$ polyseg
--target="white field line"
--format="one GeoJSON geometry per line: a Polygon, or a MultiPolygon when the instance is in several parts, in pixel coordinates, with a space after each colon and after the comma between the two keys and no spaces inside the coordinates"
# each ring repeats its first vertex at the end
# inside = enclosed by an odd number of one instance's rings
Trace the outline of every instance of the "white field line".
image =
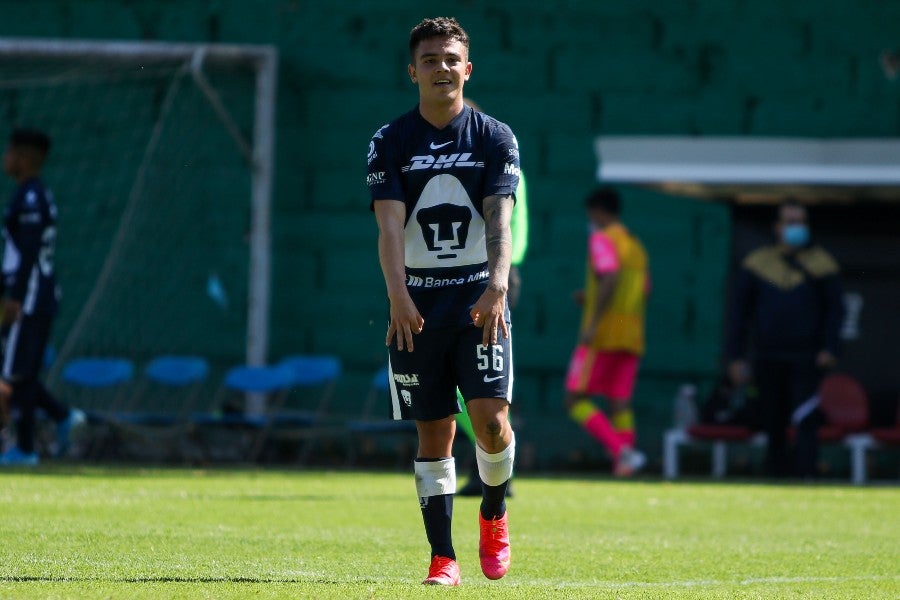
{"type": "MultiPolygon", "coordinates": [[[[559,589],[655,589],[678,588],[709,588],[725,586],[743,586],[818,583],[832,583],[900,581],[900,575],[863,575],[843,577],[835,576],[762,577],[733,580],[704,579],[696,580],[654,581],[592,581],[567,582],[554,579],[520,579],[511,573],[504,583],[508,587],[525,587],[538,586],[559,589]]],[[[324,573],[289,571],[281,574],[288,579],[296,578],[305,579],[320,579],[324,581],[347,583],[417,583],[418,580],[403,578],[385,577],[333,578],[324,573]]],[[[471,585],[489,584],[479,577],[463,578],[463,584],[467,587],[471,585]]]]}
{"type": "Polygon", "coordinates": [[[509,582],[513,585],[544,585],[561,589],[570,588],[590,588],[613,589],[644,588],[676,588],[680,587],[691,588],[727,586],[745,586],[781,584],[814,583],[836,583],[890,581],[900,581],[900,574],[896,575],[865,575],[842,577],[811,576],[799,577],[767,577],[749,578],[738,580],[691,580],[650,582],[634,581],[602,581],[569,583],[547,580],[523,582],[509,582]]]}

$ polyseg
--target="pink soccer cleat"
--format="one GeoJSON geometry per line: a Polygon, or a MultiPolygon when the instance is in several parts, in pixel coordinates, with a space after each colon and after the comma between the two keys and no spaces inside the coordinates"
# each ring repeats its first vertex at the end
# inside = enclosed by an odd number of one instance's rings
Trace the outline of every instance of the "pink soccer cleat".
{"type": "Polygon", "coordinates": [[[431,585],[460,586],[460,570],[456,561],[447,557],[439,556],[433,556],[427,577],[422,584],[431,585]]]}
{"type": "Polygon", "coordinates": [[[479,553],[482,571],[487,578],[494,580],[502,578],[507,572],[510,565],[510,546],[508,530],[508,513],[497,519],[485,520],[479,512],[480,534],[479,553]]]}

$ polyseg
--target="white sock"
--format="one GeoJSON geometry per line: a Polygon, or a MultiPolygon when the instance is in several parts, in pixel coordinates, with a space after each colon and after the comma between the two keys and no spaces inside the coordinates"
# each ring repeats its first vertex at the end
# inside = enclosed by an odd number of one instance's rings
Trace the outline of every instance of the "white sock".
{"type": "Polygon", "coordinates": [[[451,457],[433,461],[415,461],[414,466],[417,494],[420,499],[439,495],[452,494],[456,493],[456,478],[455,459],[451,457]]]}
{"type": "Polygon", "coordinates": [[[497,486],[509,480],[512,476],[515,453],[515,437],[513,433],[512,439],[508,447],[496,454],[490,454],[475,444],[476,454],[476,459],[478,467],[479,475],[483,482],[490,486],[497,486]]]}

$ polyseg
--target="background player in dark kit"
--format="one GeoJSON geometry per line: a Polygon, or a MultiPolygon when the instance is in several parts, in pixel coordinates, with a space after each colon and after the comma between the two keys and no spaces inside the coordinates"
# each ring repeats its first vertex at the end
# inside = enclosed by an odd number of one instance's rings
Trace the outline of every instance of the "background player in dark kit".
{"type": "Polygon", "coordinates": [[[11,133],[4,157],[4,172],[19,184],[4,213],[3,285],[6,293],[3,305],[2,328],[0,332],[3,348],[2,379],[12,387],[12,403],[19,411],[16,426],[17,444],[0,456],[0,464],[34,466],[39,460],[34,446],[35,408],[41,407],[58,425],[57,434],[60,452],[64,452],[72,426],[84,420],[84,414],[60,404],[46,389],[38,379],[58,302],[58,293],[54,270],[57,210],[50,191],[44,187],[40,174],[50,148],[50,139],[44,132],[30,129],[17,129],[11,133]]]}

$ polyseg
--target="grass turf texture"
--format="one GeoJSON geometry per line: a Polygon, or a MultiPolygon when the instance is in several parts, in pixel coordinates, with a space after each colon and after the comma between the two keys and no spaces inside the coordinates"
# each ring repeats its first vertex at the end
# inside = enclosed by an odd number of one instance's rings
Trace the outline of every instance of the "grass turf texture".
{"type": "Polygon", "coordinates": [[[50,466],[31,471],[0,471],[0,532],[0,597],[27,598],[491,598],[900,598],[900,488],[854,488],[839,486],[677,483],[521,478],[515,484],[516,497],[509,501],[514,562],[507,578],[494,583],[481,576],[477,555],[477,499],[456,498],[454,540],[462,570],[463,587],[451,590],[420,585],[427,571],[428,553],[411,474],[203,470],[131,470],[50,466]]]}

